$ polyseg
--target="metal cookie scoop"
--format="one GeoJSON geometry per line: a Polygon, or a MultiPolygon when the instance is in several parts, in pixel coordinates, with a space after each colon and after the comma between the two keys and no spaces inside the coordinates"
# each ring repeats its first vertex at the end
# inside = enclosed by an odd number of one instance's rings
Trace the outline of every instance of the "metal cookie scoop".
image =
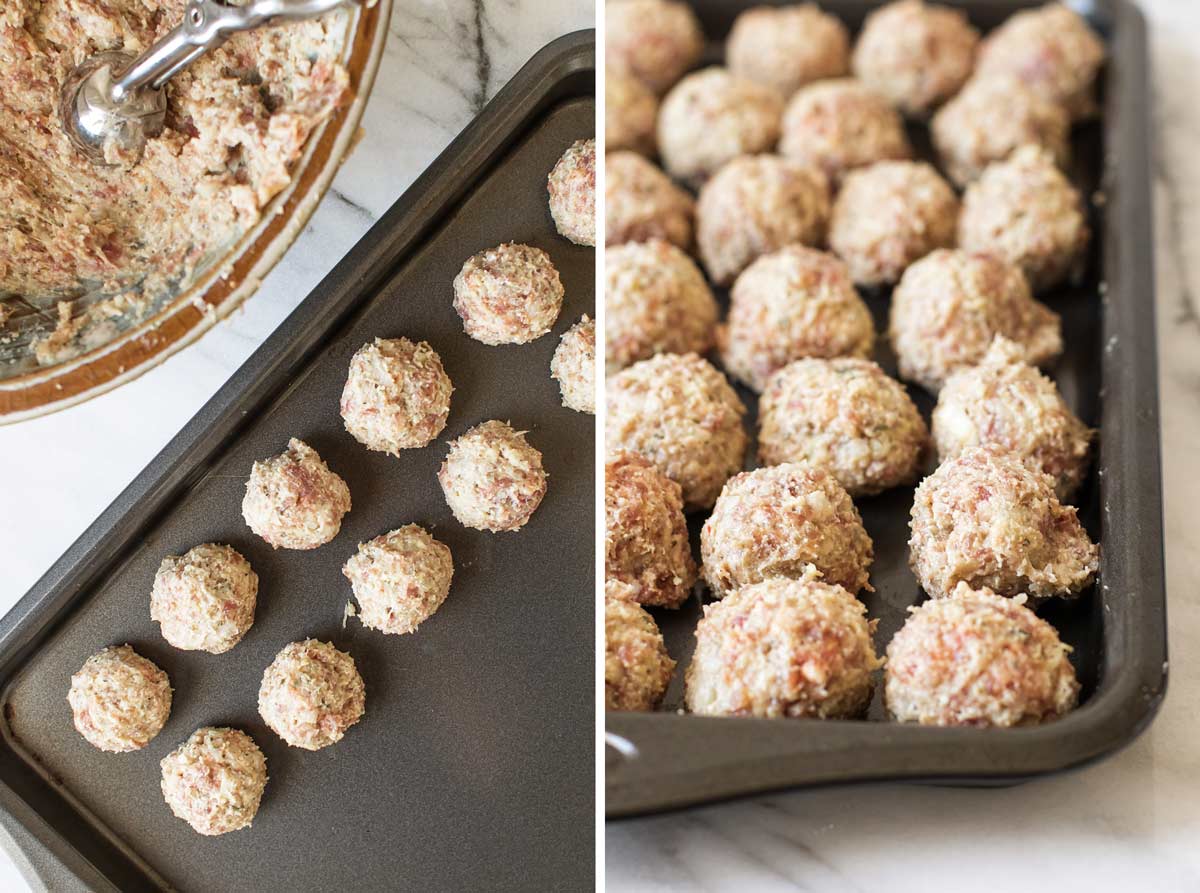
{"type": "Polygon", "coordinates": [[[338,8],[373,4],[374,0],[252,0],[240,6],[227,5],[219,0],[188,0],[183,22],[136,58],[120,51],[98,54],[80,64],[67,76],[61,92],[60,113],[64,129],[71,142],[89,159],[100,164],[133,165],[141,156],[147,141],[163,131],[167,102],[164,87],[168,80],[211,49],[218,47],[235,33],[286,22],[313,18],[338,8]]]}

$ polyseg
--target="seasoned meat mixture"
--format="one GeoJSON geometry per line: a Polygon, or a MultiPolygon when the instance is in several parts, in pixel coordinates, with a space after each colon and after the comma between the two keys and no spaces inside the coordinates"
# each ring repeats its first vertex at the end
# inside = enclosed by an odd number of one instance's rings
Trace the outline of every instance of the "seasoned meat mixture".
{"type": "Polygon", "coordinates": [[[595,414],[595,392],[596,326],[595,321],[585,315],[562,335],[551,361],[551,378],[558,382],[563,405],[580,413],[595,414]]]}
{"type": "Polygon", "coordinates": [[[267,726],[291,746],[313,751],[335,744],[343,738],[347,730],[361,719],[365,710],[365,687],[352,656],[329,643],[309,639],[285,645],[264,673],[258,696],[258,710],[267,726]]]}
{"type": "Polygon", "coordinates": [[[244,557],[230,546],[210,543],[197,546],[182,555],[165,557],[154,579],[150,608],[151,618],[160,624],[163,637],[174,647],[184,650],[200,650],[215,654],[225,653],[240,641],[253,624],[258,592],[258,576],[244,557]]]}
{"type": "Polygon", "coordinates": [[[267,780],[266,759],[251,737],[242,731],[229,728],[206,727],[197,730],[182,744],[161,761],[161,790],[168,807],[175,816],[184,820],[203,836],[214,836],[249,827],[257,812],[267,780]]]}
{"type": "Polygon", "coordinates": [[[79,671],[72,676],[68,697],[75,727],[88,742],[98,749],[109,752],[129,752],[143,748],[159,733],[168,719],[172,702],[172,690],[167,674],[152,662],[138,654],[129,645],[110,646],[88,658],[79,671]]]}
{"type": "Polygon", "coordinates": [[[667,651],[661,634],[652,616],[632,599],[630,588],[622,583],[609,581],[605,589],[605,710],[650,711],[660,702],[669,684],[675,665],[667,651]]]}
{"type": "Polygon", "coordinates": [[[415,632],[419,625],[435,613],[448,596],[453,574],[453,563],[450,549],[418,525],[410,524],[359,545],[358,551],[344,564],[343,573],[350,582],[358,605],[358,615],[364,626],[390,634],[405,634],[415,632]]]}

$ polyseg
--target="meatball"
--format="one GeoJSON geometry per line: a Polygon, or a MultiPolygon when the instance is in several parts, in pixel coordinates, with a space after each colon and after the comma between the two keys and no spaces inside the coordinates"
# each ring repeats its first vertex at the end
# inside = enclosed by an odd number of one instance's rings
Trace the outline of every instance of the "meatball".
{"type": "Polygon", "coordinates": [[[1091,583],[1098,568],[1098,549],[1083,529],[1073,507],[1061,505],[1055,493],[1053,478],[1023,464],[1020,458],[986,448],[972,448],[946,461],[917,487],[911,512],[910,566],[925,591],[934,598],[948,597],[961,581],[975,588],[987,587],[1008,598],[1025,592],[1032,597],[1075,596],[1091,583]]]}
{"type": "Polygon", "coordinates": [[[991,255],[944,250],[932,253],[908,269],[893,292],[890,313],[890,338],[897,357],[900,376],[936,393],[949,375],[960,369],[980,363],[996,335],[1006,337],[1021,347],[1025,360],[1039,366],[1057,357],[1063,350],[1060,317],[1033,298],[1020,270],[991,255]]]}
{"type": "Polygon", "coordinates": [[[702,183],[728,162],[740,156],[772,151],[779,137],[783,100],[773,89],[736,76],[721,67],[711,67],[687,76],[668,93],[661,104],[657,127],[657,144],[664,166],[671,175],[694,186],[702,183]]]}
{"type": "Polygon", "coordinates": [[[167,674],[127,644],[108,647],[89,657],[72,677],[68,697],[75,728],[91,745],[103,751],[117,753],[134,751],[145,747],[161,730],[169,717],[172,701],[172,690],[167,674]]]}
{"type": "Polygon", "coordinates": [[[711,508],[727,479],[742,467],[748,439],[742,422],[746,409],[722,374],[696,354],[663,354],[634,364],[607,381],[605,435],[607,453],[625,450],[644,456],[681,486],[685,510],[711,508]]]}
{"type": "Polygon", "coordinates": [[[404,634],[415,632],[421,623],[433,615],[445,600],[449,592],[453,573],[453,564],[450,549],[418,525],[410,524],[361,544],[343,568],[343,574],[349,580],[359,607],[358,615],[364,626],[389,634],[404,634]]]}
{"type": "Polygon", "coordinates": [[[462,319],[465,334],[487,345],[526,343],[549,333],[561,310],[564,291],[558,272],[546,252],[528,245],[506,243],[469,258],[454,281],[454,308],[462,319]]]}
{"type": "Polygon", "coordinates": [[[736,589],[774,577],[802,578],[811,564],[826,582],[847,589],[852,595],[869,586],[869,568],[873,558],[873,544],[850,497],[829,471],[823,468],[791,463],[741,473],[727,483],[701,533],[701,571],[715,598],[723,598],[736,589]]]}
{"type": "Polygon", "coordinates": [[[661,633],[652,616],[631,597],[629,588],[620,583],[608,582],[605,591],[605,710],[652,711],[663,699],[676,665],[667,652],[661,633]]]}
{"type": "Polygon", "coordinates": [[[626,150],[646,156],[655,155],[655,128],[658,111],[658,98],[649,88],[632,76],[616,70],[609,70],[605,78],[605,145],[607,157],[611,159],[613,153],[626,150]]]}
{"type": "Polygon", "coordinates": [[[630,75],[660,95],[677,82],[681,76],[698,62],[704,49],[704,37],[698,19],[686,3],[667,0],[624,0],[606,7],[605,34],[605,59],[608,73],[618,72],[630,75]]]}
{"type": "Polygon", "coordinates": [[[339,531],[343,517],[351,508],[351,498],[346,482],[328,467],[315,450],[299,439],[292,437],[284,453],[254,463],[242,505],[243,516],[250,529],[273,547],[306,550],[316,548],[334,539],[339,531]]]}
{"type": "Polygon", "coordinates": [[[182,744],[161,761],[161,790],[170,811],[202,835],[214,836],[249,827],[257,812],[267,780],[266,759],[251,737],[242,731],[229,728],[204,727],[197,730],[182,744]]]}
{"type": "Polygon", "coordinates": [[[686,705],[692,713],[723,716],[752,716],[774,718],[850,718],[864,714],[873,692],[872,673],[881,666],[871,641],[875,623],[867,619],[865,606],[842,587],[822,582],[811,566],[797,579],[775,578],[742,587],[721,602],[707,605],[696,629],[696,649],[686,673],[686,705]]]}
{"type": "Polygon", "coordinates": [[[310,639],[286,645],[276,656],[264,673],[258,696],[259,713],[267,726],[291,746],[313,751],[335,744],[343,738],[347,730],[361,719],[365,709],[365,686],[352,657],[328,643],[310,639]]]}
{"type": "Polygon", "coordinates": [[[168,556],[162,561],[155,578],[151,595],[150,610],[151,618],[160,624],[163,637],[174,647],[184,650],[199,650],[214,654],[221,654],[233,648],[247,633],[254,621],[258,588],[258,577],[246,559],[229,545],[203,544],[193,548],[181,556],[168,556]]]}
{"type": "Polygon", "coordinates": [[[563,405],[578,412],[595,414],[595,341],[596,329],[595,322],[585,314],[580,320],[562,335],[551,361],[551,377],[558,382],[563,405]]]}
{"type": "Polygon", "coordinates": [[[1081,483],[1086,472],[1091,432],[1070,410],[1054,383],[1023,361],[1023,348],[998,336],[979,365],[962,369],[949,377],[941,391],[931,421],[939,456],[944,462],[973,447],[984,446],[1014,454],[1035,469],[1054,477],[1056,493],[1062,501],[1070,498],[1081,483]]]}
{"type": "Polygon", "coordinates": [[[881,7],[868,15],[854,50],[852,61],[854,74],[870,89],[910,116],[922,117],[955,94],[971,75],[979,39],[979,32],[969,24],[964,13],[946,6],[925,4],[922,0],[899,0],[881,7]]]}
{"type": "Polygon", "coordinates": [[[800,359],[771,376],[759,405],[758,456],[763,466],[799,462],[828,469],[851,496],[869,495],[916,481],[930,439],[926,423],[901,384],[890,377],[874,362],[862,358],[810,359],[800,359]]]}
{"type": "Polygon", "coordinates": [[[649,161],[631,152],[616,151],[606,155],[605,210],[605,239],[608,246],[659,239],[670,242],[686,251],[692,245],[695,202],[688,193],[674,184],[665,174],[649,161]]]}
{"type": "Polygon", "coordinates": [[[719,285],[727,285],[758,256],[792,245],[819,245],[823,242],[830,213],[830,190],[827,178],[815,167],[775,156],[740,157],[726,165],[701,191],[697,205],[697,242],[701,259],[711,278],[719,285]]]}
{"type": "Polygon", "coordinates": [[[609,248],[605,254],[605,338],[606,368],[611,373],[659,353],[704,353],[711,347],[718,314],[717,303],[701,271],[685,253],[667,242],[654,240],[646,243],[631,243],[609,248]]]}
{"type": "Polygon", "coordinates": [[[1007,727],[1033,725],[1055,719],[1075,707],[1080,689],[1068,657],[1071,649],[1061,642],[1055,629],[1022,603],[1023,598],[1002,598],[987,588],[973,589],[960,582],[950,598],[929,601],[912,610],[910,617],[888,646],[885,675],[885,700],[888,711],[898,721],[943,726],[986,726],[1007,727]]]}
{"type": "Polygon", "coordinates": [[[848,31],[839,19],[824,13],[812,2],[798,5],[779,7],[758,6],[747,10],[738,15],[729,34],[726,46],[726,64],[734,74],[773,88],[786,97],[810,82],[845,75],[849,69],[850,40],[848,31]]]}
{"type": "Polygon", "coordinates": [[[365,345],[352,356],[348,377],[341,396],[340,409],[346,430],[358,441],[369,449],[397,455],[404,449],[422,448],[433,441],[444,428],[448,417],[453,387],[435,350],[426,342],[415,343],[405,338],[376,340],[365,345]]]}
{"type": "Polygon", "coordinates": [[[697,579],[697,568],[691,552],[680,484],[670,479],[650,461],[637,454],[618,452],[609,458],[605,467],[605,578],[629,586],[631,597],[640,604],[676,608],[686,601],[697,579]]]}
{"type": "Polygon", "coordinates": [[[491,420],[476,426],[451,443],[447,456],[439,470],[438,477],[448,505],[456,518],[466,527],[494,532],[516,531],[525,525],[541,503],[547,491],[547,475],[543,469],[541,453],[528,443],[523,432],[518,432],[505,422],[491,420]]]}
{"type": "Polygon", "coordinates": [[[926,162],[884,161],[848,173],[833,208],[828,241],[833,251],[846,262],[855,282],[870,286],[895,283],[909,265],[936,249],[953,246],[960,203],[951,187],[926,162]]]}
{"type": "Polygon", "coordinates": [[[760,257],[741,274],[733,286],[727,322],[717,329],[718,348],[726,371],[758,393],[763,390],[771,374],[794,360],[804,357],[869,356],[876,336],[870,311],[854,287],[845,264],[829,254],[797,245],[760,257]]]}
{"type": "Polygon", "coordinates": [[[1064,109],[1031,89],[1019,80],[1009,77],[994,77],[973,80],[935,115],[931,124],[932,139],[943,166],[951,179],[961,187],[977,179],[989,163],[1006,159],[1014,151],[1024,145],[1040,146],[1053,156],[1056,164],[1065,167],[1070,157],[1070,120],[1064,109]]]}
{"type": "Polygon", "coordinates": [[[596,170],[596,139],[580,139],[567,148],[548,176],[549,207],[558,232],[572,242],[583,246],[595,246],[596,240],[595,178],[596,170]]]}
{"type": "Polygon", "coordinates": [[[849,170],[879,161],[909,159],[912,153],[901,117],[884,99],[853,79],[846,78],[820,82],[801,89],[792,97],[784,112],[779,150],[785,157],[820,168],[833,183],[838,183],[849,170]]]}
{"type": "Polygon", "coordinates": [[[989,251],[1022,268],[1034,293],[1041,293],[1056,286],[1082,266],[1090,235],[1080,194],[1056,165],[1052,155],[1034,146],[1026,146],[1013,153],[1008,160],[989,165],[978,180],[966,189],[958,231],[959,245],[969,251],[989,251]]]}

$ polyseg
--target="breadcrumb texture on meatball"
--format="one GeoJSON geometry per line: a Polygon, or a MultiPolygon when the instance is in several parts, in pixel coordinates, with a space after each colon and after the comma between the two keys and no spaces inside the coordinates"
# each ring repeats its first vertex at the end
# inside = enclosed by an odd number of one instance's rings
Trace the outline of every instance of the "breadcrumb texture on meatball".
{"type": "Polygon", "coordinates": [[[757,6],[740,13],[735,20],[725,46],[727,66],[736,74],[773,88],[785,97],[810,82],[845,75],[849,70],[850,40],[846,26],[837,18],[823,12],[812,2],[782,7],[757,6]]]}
{"type": "Polygon", "coordinates": [[[529,245],[506,243],[477,254],[468,259],[454,281],[454,308],[463,321],[465,334],[487,345],[527,343],[548,333],[557,319],[563,303],[564,289],[557,270],[546,252],[529,245]]]}
{"type": "Polygon", "coordinates": [[[633,599],[630,589],[620,582],[608,581],[605,588],[605,710],[638,711],[651,711],[660,703],[668,687],[676,665],[668,653],[661,633],[652,616],[633,599]]]}
{"type": "Polygon", "coordinates": [[[605,77],[605,145],[607,153],[626,150],[648,156],[655,155],[655,128],[658,111],[658,98],[651,89],[631,75],[617,70],[609,70],[605,77]]]}
{"type": "Polygon", "coordinates": [[[567,148],[548,176],[547,187],[551,214],[560,235],[579,245],[592,246],[596,245],[596,209],[595,205],[596,139],[580,139],[567,148]]]}
{"type": "Polygon", "coordinates": [[[186,821],[197,832],[206,836],[214,836],[249,827],[258,810],[267,779],[266,759],[251,737],[242,731],[229,728],[204,727],[196,730],[189,739],[161,761],[161,789],[166,803],[175,816],[186,821]]]}
{"type": "Polygon", "coordinates": [[[543,468],[541,453],[526,441],[525,432],[518,432],[505,422],[491,420],[476,426],[452,442],[438,475],[446,500],[454,515],[464,526],[494,532],[517,531],[527,523],[541,503],[547,491],[547,476],[543,468]]]}
{"type": "Polygon", "coordinates": [[[172,701],[172,690],[167,674],[151,661],[140,655],[129,644],[107,647],[89,657],[72,677],[68,697],[76,730],[93,746],[103,751],[116,753],[131,752],[145,747],[161,730],[169,717],[172,701]]]}
{"type": "Polygon", "coordinates": [[[266,724],[290,746],[314,751],[340,742],[349,728],[360,720],[365,711],[365,687],[352,656],[328,643],[312,639],[287,644],[276,656],[264,673],[258,696],[259,713],[266,724]]]}
{"type": "Polygon", "coordinates": [[[357,615],[364,626],[389,634],[405,634],[415,632],[421,623],[433,615],[444,602],[449,592],[453,573],[453,562],[450,549],[417,524],[410,524],[359,545],[357,552],[344,565],[343,574],[349,581],[358,604],[357,615]]]}
{"type": "Polygon", "coordinates": [[[224,653],[240,642],[254,622],[259,579],[247,560],[231,546],[210,543],[194,547],[183,555],[165,557],[157,571],[152,590],[150,607],[151,619],[159,623],[163,637],[172,645],[183,650],[200,650],[215,654],[224,653]]]}
{"type": "Polygon", "coordinates": [[[274,548],[286,548],[304,550],[316,548],[334,539],[339,531],[343,517],[351,508],[350,492],[343,479],[330,469],[315,450],[299,439],[293,437],[282,454],[254,463],[242,505],[243,517],[252,530],[274,548]]]}
{"type": "Polygon", "coordinates": [[[687,250],[692,246],[695,202],[689,193],[674,184],[669,177],[651,162],[633,152],[611,151],[606,154],[605,209],[605,240],[609,246],[660,239],[670,242],[683,250],[687,250]]]}
{"type": "Polygon", "coordinates": [[[578,412],[595,414],[595,344],[596,322],[585,315],[562,335],[551,361],[551,377],[558,382],[563,405],[578,412]]]}
{"type": "Polygon", "coordinates": [[[704,47],[704,37],[698,19],[686,3],[669,0],[623,0],[606,5],[605,22],[605,50],[607,70],[625,73],[637,79],[659,94],[665,92],[699,61],[704,47]]]}

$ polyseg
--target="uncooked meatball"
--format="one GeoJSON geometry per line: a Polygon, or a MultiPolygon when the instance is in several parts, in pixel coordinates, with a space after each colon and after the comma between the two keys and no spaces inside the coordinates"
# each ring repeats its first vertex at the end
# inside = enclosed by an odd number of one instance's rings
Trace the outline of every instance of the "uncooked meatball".
{"type": "Polygon", "coordinates": [[[748,439],[742,422],[746,409],[723,375],[698,355],[663,354],[634,364],[608,380],[606,400],[606,451],[611,455],[622,449],[644,456],[681,486],[686,510],[711,508],[727,479],[742,467],[748,439]]]}
{"type": "Polygon", "coordinates": [[[711,67],[687,76],[668,93],[661,104],[657,128],[657,144],[665,169],[673,176],[694,186],[700,185],[726,163],[740,156],[772,151],[778,141],[783,104],[782,98],[772,89],[733,75],[724,68],[711,67]]]}
{"type": "Polygon", "coordinates": [[[655,155],[655,128],[658,111],[658,98],[647,86],[628,74],[610,69],[605,75],[605,147],[609,159],[614,152],[626,150],[648,156],[655,155]]]}
{"type": "Polygon", "coordinates": [[[286,645],[276,656],[264,673],[258,696],[259,713],[267,726],[291,746],[313,751],[335,744],[343,738],[347,730],[360,720],[365,710],[365,687],[352,656],[339,650],[329,643],[309,639],[286,645]]]}
{"type": "Polygon", "coordinates": [[[853,595],[868,587],[869,568],[873,559],[873,544],[849,495],[827,469],[791,463],[739,474],[728,481],[701,532],[701,571],[715,598],[723,598],[739,588],[774,577],[802,578],[811,564],[826,583],[844,587],[853,595]]]}
{"type": "Polygon", "coordinates": [[[959,245],[967,251],[989,251],[1022,268],[1034,293],[1041,293],[1056,286],[1082,266],[1090,235],[1080,194],[1056,165],[1053,156],[1034,146],[1026,146],[1013,153],[1008,160],[989,165],[978,180],[966,189],[958,231],[959,245]]]}
{"type": "Polygon", "coordinates": [[[272,547],[305,550],[316,548],[334,539],[339,531],[343,517],[351,508],[350,492],[343,479],[330,469],[315,450],[299,439],[291,438],[286,452],[254,463],[242,505],[243,517],[249,527],[272,547]]]}
{"type": "Polygon", "coordinates": [[[865,606],[840,586],[823,583],[811,567],[799,579],[770,579],[741,588],[719,603],[706,605],[696,629],[696,649],[686,673],[686,704],[691,713],[721,716],[752,716],[772,718],[851,718],[864,714],[872,696],[874,671],[883,664],[876,656],[872,642],[875,622],[867,619],[865,606]]]}
{"type": "Polygon", "coordinates": [[[640,604],[676,608],[688,599],[699,574],[690,547],[681,488],[645,457],[632,453],[618,452],[609,458],[605,467],[605,578],[629,586],[631,597],[640,604]]]}
{"type": "Polygon", "coordinates": [[[162,635],[172,646],[184,650],[199,650],[214,654],[224,653],[240,642],[254,621],[259,578],[244,557],[229,545],[202,544],[181,555],[165,557],[156,574],[151,595],[150,612],[152,619],[160,624],[162,635]]]}
{"type": "Polygon", "coordinates": [[[695,203],[690,194],[677,186],[656,166],[633,152],[608,152],[606,157],[605,206],[605,239],[609,246],[632,242],[642,242],[658,238],[669,242],[686,251],[692,244],[695,203]]]}
{"type": "Polygon", "coordinates": [[[681,76],[699,61],[704,47],[704,37],[698,19],[685,3],[668,0],[625,0],[606,6],[605,29],[605,51],[607,71],[630,74],[660,95],[677,82],[681,76]]]}
{"type": "Polygon", "coordinates": [[[1081,527],[1075,508],[1061,505],[1055,493],[1053,477],[1027,467],[1018,457],[984,448],[972,448],[947,461],[917,487],[911,513],[910,566],[925,591],[934,599],[949,596],[961,581],[974,588],[987,587],[1008,598],[1023,593],[1035,598],[1077,595],[1091,583],[1098,568],[1098,549],[1081,527]]]}
{"type": "Polygon", "coordinates": [[[652,711],[662,700],[675,669],[675,663],[668,654],[661,634],[652,616],[632,599],[630,589],[623,584],[610,581],[605,589],[605,710],[652,711]]]}
{"type": "Polygon", "coordinates": [[[637,361],[662,353],[704,353],[711,347],[719,310],[716,301],[701,271],[683,251],[664,241],[655,240],[643,243],[632,243],[608,248],[605,254],[605,338],[606,368],[611,374],[637,361]]]}
{"type": "Polygon", "coordinates": [[[595,176],[596,171],[595,138],[577,141],[565,151],[550,173],[547,183],[550,210],[558,232],[572,242],[586,246],[594,246],[596,241],[595,176]]]}
{"type": "Polygon", "coordinates": [[[838,183],[849,170],[885,160],[910,159],[912,152],[901,117],[883,98],[853,79],[845,78],[821,82],[802,88],[790,100],[784,112],[779,150],[785,157],[821,168],[833,183],[838,183]]]}
{"type": "Polygon", "coordinates": [[[972,74],[979,37],[978,31],[970,25],[964,12],[946,6],[926,4],[920,0],[899,0],[881,7],[868,15],[854,50],[852,61],[854,73],[867,86],[908,115],[920,118],[954,95],[972,74]]]}
{"type": "Polygon", "coordinates": [[[887,161],[849,172],[834,204],[829,233],[829,243],[833,251],[846,262],[855,282],[870,286],[895,283],[909,265],[936,249],[953,246],[959,206],[955,193],[930,165],[923,162],[887,161]]]}
{"type": "Polygon", "coordinates": [[[915,481],[928,448],[929,429],[902,385],[884,372],[874,361],[858,358],[814,359],[801,359],[776,372],[769,380],[759,405],[758,456],[763,466],[799,462],[828,469],[851,496],[869,495],[915,481]]]}
{"type": "Polygon", "coordinates": [[[346,430],[367,448],[399,456],[400,450],[424,447],[434,440],[444,428],[448,417],[453,386],[436,351],[426,342],[413,342],[404,337],[395,339],[376,339],[360,348],[351,359],[348,377],[341,396],[340,409],[346,430]]]}
{"type": "Polygon", "coordinates": [[[258,810],[267,779],[266,759],[251,737],[242,731],[229,728],[204,727],[197,730],[186,741],[161,761],[161,790],[170,811],[202,835],[214,836],[249,827],[258,810]]]}
{"type": "Polygon", "coordinates": [[[765,6],[751,8],[738,15],[729,34],[725,48],[727,65],[734,74],[773,88],[785,97],[809,83],[846,74],[849,69],[850,40],[848,31],[839,18],[823,13],[813,2],[776,8],[765,6]]]}
{"type": "Polygon", "coordinates": [[[405,634],[415,632],[422,623],[436,612],[448,595],[453,574],[453,564],[450,549],[418,525],[410,524],[361,544],[343,568],[343,574],[350,582],[358,607],[358,616],[364,626],[389,634],[405,634]]]}
{"type": "Polygon", "coordinates": [[[738,158],[724,167],[702,188],[697,205],[697,242],[701,258],[710,277],[719,285],[726,285],[759,256],[795,244],[818,246],[823,243],[829,219],[831,198],[828,180],[817,167],[775,156],[762,155],[738,158]]]}
{"type": "Polygon", "coordinates": [[[595,414],[595,341],[596,329],[595,322],[586,315],[562,335],[551,361],[551,377],[558,382],[563,405],[578,412],[595,414]]]}
{"type": "Polygon", "coordinates": [[[995,337],[1002,336],[1021,346],[1026,361],[1039,366],[1057,357],[1062,351],[1061,323],[1058,315],[1032,297],[1022,271],[992,255],[943,250],[932,253],[908,269],[893,292],[890,313],[890,338],[897,357],[900,376],[936,393],[949,375],[960,369],[980,363],[995,337]]]}
{"type": "Polygon", "coordinates": [[[447,502],[455,517],[466,527],[494,532],[516,531],[525,525],[541,503],[547,491],[547,475],[543,469],[541,453],[528,443],[523,432],[518,432],[505,422],[491,420],[476,426],[451,443],[447,456],[439,470],[438,477],[447,502]]]}
{"type": "Polygon", "coordinates": [[[172,691],[167,674],[149,660],[136,653],[129,645],[107,647],[87,659],[79,671],[72,675],[68,698],[76,730],[93,746],[103,751],[117,753],[134,751],[143,748],[161,731],[169,716],[172,700],[172,691]]]}
{"type": "Polygon", "coordinates": [[[869,356],[876,336],[870,311],[854,287],[845,264],[830,254],[797,245],[760,257],[741,274],[733,286],[727,322],[717,329],[718,348],[726,371],[756,392],[762,391],[771,375],[793,360],[804,357],[869,356]]]}
{"type": "Polygon", "coordinates": [[[550,332],[561,310],[565,290],[550,258],[543,250],[527,245],[506,243],[482,252],[468,259],[454,281],[454,308],[463,321],[465,334],[487,345],[525,344],[550,332]]]}
{"type": "Polygon", "coordinates": [[[1017,599],[1002,598],[987,588],[975,590],[961,582],[951,598],[929,601],[916,608],[888,646],[885,674],[885,703],[890,714],[898,721],[941,726],[984,726],[1007,727],[1035,725],[1058,718],[1076,706],[1079,686],[1068,657],[1071,649],[1062,643],[1055,629],[1017,599]]]}

